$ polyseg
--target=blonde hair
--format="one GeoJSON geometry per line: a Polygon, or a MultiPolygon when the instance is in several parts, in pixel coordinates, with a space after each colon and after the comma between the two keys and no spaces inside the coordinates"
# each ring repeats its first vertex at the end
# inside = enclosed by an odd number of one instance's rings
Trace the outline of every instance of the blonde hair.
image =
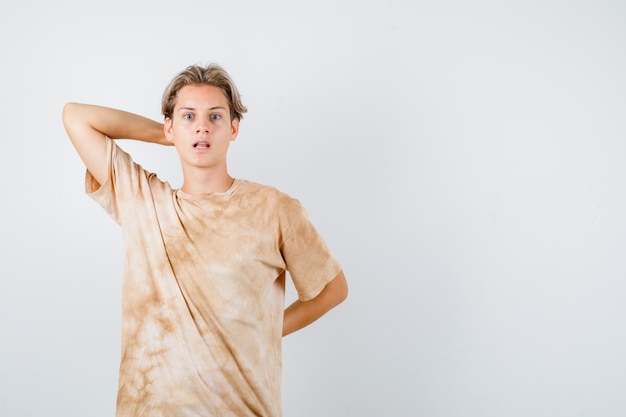
{"type": "Polygon", "coordinates": [[[224,92],[230,108],[230,114],[231,120],[235,119],[240,120],[243,118],[243,113],[247,112],[247,108],[243,105],[240,95],[234,83],[228,74],[223,68],[216,64],[211,64],[205,67],[194,65],[188,67],[176,76],[172,80],[165,90],[162,99],[162,114],[167,118],[171,118],[176,102],[177,95],[181,88],[188,85],[211,85],[219,88],[224,92]]]}

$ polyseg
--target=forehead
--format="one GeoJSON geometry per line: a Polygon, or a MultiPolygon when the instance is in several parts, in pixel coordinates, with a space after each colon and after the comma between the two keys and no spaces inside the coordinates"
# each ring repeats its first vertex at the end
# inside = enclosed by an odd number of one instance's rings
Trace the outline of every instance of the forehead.
{"type": "Polygon", "coordinates": [[[178,92],[174,109],[177,109],[183,107],[200,109],[204,108],[223,107],[228,109],[228,101],[224,92],[221,88],[210,85],[197,85],[187,85],[181,88],[178,92]]]}

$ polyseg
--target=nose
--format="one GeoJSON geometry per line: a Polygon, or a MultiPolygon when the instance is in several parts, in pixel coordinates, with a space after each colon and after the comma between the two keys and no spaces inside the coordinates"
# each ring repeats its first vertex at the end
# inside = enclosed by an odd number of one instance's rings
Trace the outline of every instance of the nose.
{"type": "Polygon", "coordinates": [[[196,133],[210,133],[210,127],[209,129],[210,124],[208,120],[207,119],[203,117],[199,117],[198,119],[197,117],[196,133]]]}

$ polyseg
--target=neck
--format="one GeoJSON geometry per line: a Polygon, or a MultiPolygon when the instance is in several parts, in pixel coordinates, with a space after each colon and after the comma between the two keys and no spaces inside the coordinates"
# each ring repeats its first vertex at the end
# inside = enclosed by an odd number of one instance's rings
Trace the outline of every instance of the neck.
{"type": "Polygon", "coordinates": [[[181,189],[186,193],[192,195],[205,195],[227,191],[232,185],[234,180],[225,169],[220,171],[198,170],[190,169],[192,170],[183,170],[184,180],[181,189]]]}

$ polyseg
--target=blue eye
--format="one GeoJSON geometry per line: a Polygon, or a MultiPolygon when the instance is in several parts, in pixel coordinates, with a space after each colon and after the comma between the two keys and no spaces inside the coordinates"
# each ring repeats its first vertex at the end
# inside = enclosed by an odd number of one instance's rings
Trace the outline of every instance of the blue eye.
{"type": "Polygon", "coordinates": [[[183,118],[186,120],[190,120],[194,117],[191,114],[187,113],[183,115],[183,118]]]}
{"type": "Polygon", "coordinates": [[[221,119],[221,115],[219,114],[211,114],[211,116],[210,116],[212,120],[217,120],[221,119]]]}

